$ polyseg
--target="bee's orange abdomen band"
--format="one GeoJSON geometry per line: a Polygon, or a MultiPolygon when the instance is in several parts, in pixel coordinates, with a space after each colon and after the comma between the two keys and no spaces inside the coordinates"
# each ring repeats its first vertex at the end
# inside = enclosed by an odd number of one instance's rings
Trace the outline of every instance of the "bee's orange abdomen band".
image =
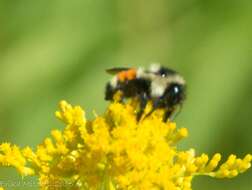
{"type": "Polygon", "coordinates": [[[131,80],[136,78],[136,69],[130,69],[126,71],[122,71],[117,74],[118,80],[122,82],[126,80],[131,80]]]}

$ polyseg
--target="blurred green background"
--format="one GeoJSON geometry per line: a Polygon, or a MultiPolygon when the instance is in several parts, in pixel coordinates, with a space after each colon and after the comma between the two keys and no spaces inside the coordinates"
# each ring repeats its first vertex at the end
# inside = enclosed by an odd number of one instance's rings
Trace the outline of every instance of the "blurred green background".
{"type": "MultiPolygon", "coordinates": [[[[1,0],[0,5],[0,142],[10,141],[21,146],[29,145],[34,147],[49,135],[51,129],[56,128],[62,129],[63,125],[55,119],[54,113],[60,100],[65,99],[71,103],[80,105],[86,109],[89,118],[93,117],[91,113],[94,108],[101,115],[108,104],[104,100],[104,85],[111,78],[103,71],[107,68],[119,66],[147,66],[153,62],[159,62],[163,65],[176,69],[184,76],[188,84],[188,95],[181,114],[176,119],[179,126],[189,128],[190,136],[182,144],[181,148],[195,148],[199,154],[203,152],[210,154],[220,151],[225,159],[228,154],[235,153],[241,157],[252,150],[252,80],[251,76],[252,70],[252,2],[248,0],[152,0],[148,1],[140,0],[76,0],[72,1],[64,0],[39,0],[7,1],[1,0]]],[[[206,177],[198,177],[194,179],[193,189],[216,190],[250,190],[252,186],[252,169],[232,180],[219,180],[206,177]]],[[[14,179],[20,179],[13,169],[6,169],[0,168],[0,179],[8,182],[14,179]]],[[[38,189],[25,186],[15,186],[6,189],[38,189]]]]}

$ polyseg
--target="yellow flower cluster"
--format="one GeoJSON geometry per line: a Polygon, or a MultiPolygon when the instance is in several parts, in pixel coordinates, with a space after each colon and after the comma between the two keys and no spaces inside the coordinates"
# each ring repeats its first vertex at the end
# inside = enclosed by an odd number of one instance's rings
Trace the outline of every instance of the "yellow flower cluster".
{"type": "Polygon", "coordinates": [[[63,100],[60,104],[60,111],[56,111],[56,117],[63,121],[66,125],[63,131],[53,130],[51,133],[52,138],[46,138],[42,144],[38,145],[35,151],[28,147],[21,149],[17,146],[4,143],[0,145],[0,165],[5,166],[11,166],[16,168],[22,176],[36,175],[39,176],[39,184],[41,190],[60,190],[67,189],[76,190],[80,189],[99,190],[144,190],[148,189],[153,190],[191,190],[191,182],[194,176],[199,175],[206,175],[218,178],[231,178],[247,170],[251,165],[252,155],[248,154],[242,160],[231,154],[225,163],[219,165],[222,156],[218,153],[210,158],[205,154],[196,157],[194,150],[182,151],[177,150],[176,145],[179,141],[189,135],[186,128],[176,129],[176,124],[168,121],[167,123],[162,121],[162,110],[157,110],[151,115],[137,122],[135,115],[135,106],[134,102],[122,104],[116,102],[109,105],[106,112],[103,116],[97,116],[93,121],[86,121],[84,111],[78,106],[73,107],[63,100]]]}

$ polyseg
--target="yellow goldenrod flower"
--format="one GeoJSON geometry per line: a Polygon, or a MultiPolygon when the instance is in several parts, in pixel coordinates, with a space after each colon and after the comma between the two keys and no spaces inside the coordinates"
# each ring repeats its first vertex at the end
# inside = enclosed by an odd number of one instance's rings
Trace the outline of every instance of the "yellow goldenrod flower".
{"type": "MultiPolygon", "coordinates": [[[[78,106],[72,106],[63,100],[60,104],[60,111],[56,111],[56,117],[63,121],[66,125],[63,131],[55,130],[51,131],[51,138],[46,138],[42,144],[38,145],[34,152],[29,146],[21,149],[15,145],[3,142],[0,146],[0,165],[15,167],[23,176],[34,175],[39,176],[40,190],[46,190],[81,189],[98,190],[102,189],[107,190],[143,190],[147,189],[154,190],[192,190],[191,183],[194,176],[201,175],[205,175],[217,178],[232,178],[245,171],[251,166],[252,155],[248,154],[242,159],[238,158],[234,155],[230,155],[227,161],[220,165],[221,155],[218,153],[209,158],[205,153],[197,157],[193,148],[185,151],[178,150],[176,146],[181,140],[188,136],[188,132],[186,128],[176,129],[176,123],[168,121],[166,123],[162,121],[162,110],[157,110],[151,115],[137,122],[135,114],[136,107],[134,102],[123,104],[117,102],[111,103],[103,116],[97,116],[93,121],[87,121],[85,117],[85,112],[78,106]]],[[[151,109],[149,104],[146,109],[151,109]]]]}

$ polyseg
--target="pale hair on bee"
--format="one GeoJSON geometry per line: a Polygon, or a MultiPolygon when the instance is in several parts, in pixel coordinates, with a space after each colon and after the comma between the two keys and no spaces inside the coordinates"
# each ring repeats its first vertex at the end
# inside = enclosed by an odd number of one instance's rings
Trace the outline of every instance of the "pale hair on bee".
{"type": "Polygon", "coordinates": [[[149,71],[155,73],[159,71],[161,67],[159,63],[152,63],[149,68],[149,71]]]}

